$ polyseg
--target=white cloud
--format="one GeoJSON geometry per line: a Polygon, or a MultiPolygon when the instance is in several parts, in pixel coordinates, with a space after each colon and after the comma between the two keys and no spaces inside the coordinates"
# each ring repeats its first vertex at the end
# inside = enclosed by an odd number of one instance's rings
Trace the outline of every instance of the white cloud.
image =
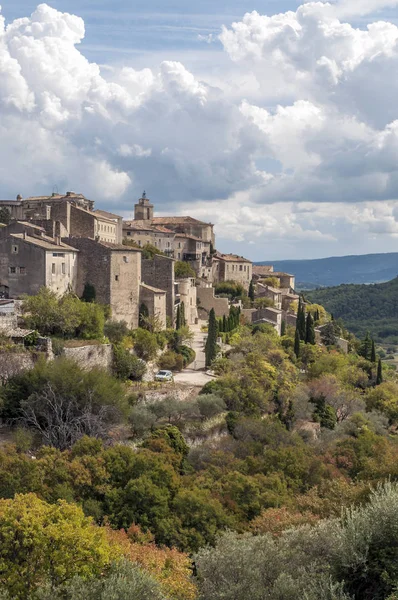
{"type": "Polygon", "coordinates": [[[397,234],[398,164],[398,78],[398,26],[369,18],[369,26],[359,30],[347,22],[351,17],[369,14],[385,6],[397,6],[398,0],[341,0],[337,2],[309,2],[296,10],[267,17],[253,11],[222,31],[219,39],[230,62],[228,70],[199,77],[177,61],[163,61],[157,68],[137,70],[128,65],[102,67],[89,61],[78,48],[85,35],[83,19],[40,4],[32,15],[6,25],[0,14],[0,177],[3,195],[42,193],[57,185],[59,189],[75,189],[126,212],[141,189],[147,189],[155,202],[164,211],[190,212],[217,221],[219,238],[226,240],[238,239],[254,251],[268,238],[276,247],[311,244],[329,248],[342,241],[349,243],[348,231],[390,240],[397,234]]]}

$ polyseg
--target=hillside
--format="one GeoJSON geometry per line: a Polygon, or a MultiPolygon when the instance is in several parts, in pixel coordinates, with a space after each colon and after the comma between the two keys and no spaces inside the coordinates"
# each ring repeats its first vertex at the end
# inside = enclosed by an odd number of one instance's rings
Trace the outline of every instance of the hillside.
{"type": "Polygon", "coordinates": [[[347,328],[357,335],[362,336],[369,330],[376,340],[398,343],[398,277],[386,283],[367,285],[343,285],[310,291],[305,297],[321,304],[337,318],[342,318],[347,328]]]}
{"type": "Polygon", "coordinates": [[[321,259],[306,260],[261,261],[255,264],[274,264],[274,271],[281,271],[296,274],[296,289],[311,289],[323,286],[334,286],[346,283],[364,284],[385,282],[390,280],[398,275],[398,253],[385,253],[353,256],[333,257],[321,259]]]}

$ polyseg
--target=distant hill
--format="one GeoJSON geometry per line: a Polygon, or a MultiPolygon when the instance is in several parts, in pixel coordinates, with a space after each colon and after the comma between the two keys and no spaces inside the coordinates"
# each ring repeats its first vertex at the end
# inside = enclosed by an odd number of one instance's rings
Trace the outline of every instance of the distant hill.
{"type": "Polygon", "coordinates": [[[334,286],[346,283],[359,283],[363,284],[384,282],[389,281],[398,275],[398,253],[387,253],[383,254],[375,254],[352,256],[334,257],[321,259],[305,260],[265,261],[255,263],[259,265],[268,264],[274,265],[274,270],[296,274],[296,289],[312,289],[325,286],[334,286]]]}
{"type": "Polygon", "coordinates": [[[386,283],[367,285],[343,285],[310,291],[304,294],[306,299],[322,305],[337,318],[342,318],[347,328],[359,337],[363,337],[369,329],[376,341],[387,341],[394,344],[398,343],[398,277],[386,283]]]}

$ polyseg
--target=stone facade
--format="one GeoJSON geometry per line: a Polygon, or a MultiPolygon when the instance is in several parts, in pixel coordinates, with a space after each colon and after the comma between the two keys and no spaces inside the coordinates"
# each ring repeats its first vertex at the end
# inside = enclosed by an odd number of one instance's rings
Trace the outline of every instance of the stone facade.
{"type": "Polygon", "coordinates": [[[229,315],[229,302],[227,298],[219,298],[215,296],[215,290],[210,284],[208,287],[200,286],[197,289],[197,294],[198,304],[199,308],[203,309],[208,314],[212,308],[215,310],[216,317],[221,317],[229,315]]]}
{"type": "Polygon", "coordinates": [[[62,242],[58,238],[57,242],[43,235],[32,235],[32,231],[7,235],[5,228],[1,231],[0,242],[0,294],[7,298],[17,298],[24,294],[35,295],[41,287],[46,286],[60,296],[70,289],[75,289],[77,278],[77,262],[78,250],[62,242]]]}
{"type": "Polygon", "coordinates": [[[78,296],[82,295],[86,284],[91,284],[95,288],[97,301],[110,306],[113,320],[126,321],[130,328],[138,328],[141,275],[141,251],[130,247],[82,238],[70,238],[71,243],[79,249],[78,275],[76,289],[78,296]]]}
{"type": "Polygon", "coordinates": [[[144,304],[148,310],[149,316],[157,319],[161,328],[165,329],[167,324],[166,315],[166,292],[143,283],[141,286],[140,305],[144,304]]]}
{"type": "Polygon", "coordinates": [[[152,287],[162,290],[166,293],[166,315],[171,324],[174,324],[175,294],[174,260],[168,257],[160,255],[156,255],[151,259],[142,259],[142,282],[152,287]]]}
{"type": "Polygon", "coordinates": [[[216,283],[228,281],[233,281],[242,284],[246,290],[248,289],[252,276],[252,262],[243,257],[231,254],[225,254],[217,253],[213,258],[213,282],[216,283]]]}
{"type": "Polygon", "coordinates": [[[269,298],[273,303],[275,308],[280,309],[282,308],[282,294],[280,289],[258,283],[256,287],[256,298],[269,298]]]}
{"type": "Polygon", "coordinates": [[[185,315],[186,324],[191,325],[196,324],[198,319],[197,300],[197,290],[194,278],[187,278],[185,279],[178,279],[176,283],[178,291],[178,297],[181,304],[184,304],[185,315]]]}

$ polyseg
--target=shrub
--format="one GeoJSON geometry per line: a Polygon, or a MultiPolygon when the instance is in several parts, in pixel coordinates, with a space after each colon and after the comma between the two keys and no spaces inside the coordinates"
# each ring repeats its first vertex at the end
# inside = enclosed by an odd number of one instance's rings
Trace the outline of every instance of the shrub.
{"type": "Polygon", "coordinates": [[[158,346],[157,339],[156,335],[144,329],[137,329],[134,333],[134,349],[138,357],[146,361],[149,361],[155,358],[158,350],[158,346]]]}
{"type": "Polygon", "coordinates": [[[146,365],[144,361],[133,354],[130,351],[119,345],[115,345],[113,349],[113,373],[120,379],[126,380],[129,379],[136,381],[141,380],[146,371],[146,365]]]}
{"type": "Polygon", "coordinates": [[[126,321],[115,321],[111,320],[106,322],[104,328],[104,334],[112,343],[117,344],[122,342],[123,339],[129,332],[126,321]]]}
{"type": "Polygon", "coordinates": [[[175,352],[171,350],[168,350],[162,355],[158,361],[160,368],[169,370],[180,371],[184,368],[184,358],[182,355],[175,352]]]}
{"type": "Polygon", "coordinates": [[[183,366],[185,367],[192,363],[195,359],[196,355],[195,351],[191,348],[188,346],[182,345],[178,347],[177,353],[183,356],[183,366]]]}

